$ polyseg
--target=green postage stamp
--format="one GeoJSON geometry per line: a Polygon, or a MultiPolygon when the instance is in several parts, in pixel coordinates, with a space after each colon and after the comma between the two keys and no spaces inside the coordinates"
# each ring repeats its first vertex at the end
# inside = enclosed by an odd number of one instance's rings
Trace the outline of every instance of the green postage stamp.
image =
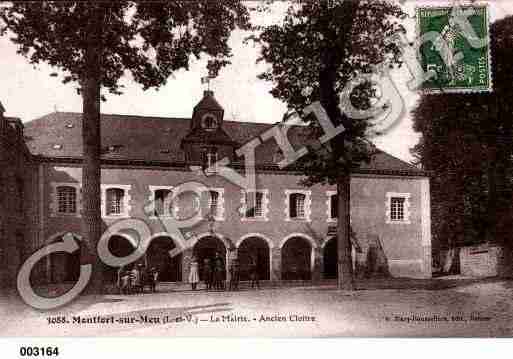
{"type": "Polygon", "coordinates": [[[472,5],[471,6],[417,7],[416,12],[418,32],[420,43],[420,60],[426,76],[422,89],[427,93],[481,92],[492,91],[491,59],[490,54],[489,12],[487,5],[472,5]]]}

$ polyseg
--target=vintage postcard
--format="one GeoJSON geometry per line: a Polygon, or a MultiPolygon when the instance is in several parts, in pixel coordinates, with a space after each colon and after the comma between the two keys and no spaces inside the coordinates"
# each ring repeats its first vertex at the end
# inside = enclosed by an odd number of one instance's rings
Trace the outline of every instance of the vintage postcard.
{"type": "MultiPolygon", "coordinates": [[[[0,2],[0,337],[304,337],[511,337],[513,333],[513,131],[511,103],[513,63],[513,2],[348,0],[282,1],[170,1],[0,2]]],[[[57,356],[58,347],[20,346],[18,357],[57,356]]]]}

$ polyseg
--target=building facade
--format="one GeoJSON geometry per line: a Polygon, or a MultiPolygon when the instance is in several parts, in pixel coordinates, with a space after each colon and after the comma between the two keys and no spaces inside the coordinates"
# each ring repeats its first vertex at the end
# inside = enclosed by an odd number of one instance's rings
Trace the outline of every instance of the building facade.
{"type": "MultiPolygon", "coordinates": [[[[102,218],[105,229],[122,219],[135,218],[143,220],[151,230],[151,243],[143,259],[148,266],[158,267],[163,281],[186,281],[192,256],[198,257],[200,264],[218,252],[224,257],[227,267],[235,256],[240,260],[242,279],[247,279],[249,262],[256,261],[261,280],[316,280],[337,278],[337,251],[334,230],[336,220],[336,187],[321,185],[306,187],[300,185],[301,174],[295,169],[281,169],[276,163],[284,159],[276,140],[271,136],[273,125],[224,121],[224,110],[216,101],[212,92],[206,91],[203,98],[195,107],[191,119],[109,115],[102,115],[102,218]],[[235,183],[216,173],[213,165],[225,156],[233,167],[244,175],[244,159],[236,150],[257,138],[255,149],[256,191],[250,194],[235,183]],[[172,258],[169,253],[176,245],[176,240],[166,229],[166,223],[191,217],[198,211],[204,212],[204,220],[182,230],[188,246],[172,258]],[[187,182],[201,183],[208,193],[206,201],[188,192],[173,198],[174,189],[187,182]]],[[[354,263],[358,276],[382,274],[410,277],[431,277],[430,197],[428,176],[415,167],[376,149],[371,162],[362,166],[351,178],[351,224],[353,233],[354,263]]],[[[24,136],[31,163],[25,170],[25,192],[30,195],[23,198],[25,216],[22,235],[9,245],[22,241],[23,247],[20,258],[62,238],[63,234],[70,233],[80,240],[81,224],[81,114],[57,112],[26,123],[24,136]]],[[[52,254],[33,271],[33,277],[49,282],[72,281],[78,277],[80,259],[77,254],[52,254]]],[[[123,256],[132,252],[138,241],[127,234],[118,234],[109,239],[109,247],[115,255],[123,256]]],[[[306,140],[304,128],[296,125],[287,132],[288,139],[298,149],[306,140]]],[[[105,266],[106,279],[115,280],[115,269],[105,266]]]]}
{"type": "Polygon", "coordinates": [[[4,116],[5,110],[0,102],[0,165],[2,169],[0,174],[0,261],[2,268],[0,272],[0,283],[15,283],[16,274],[27,252],[25,227],[26,215],[29,210],[26,200],[30,195],[30,178],[26,175],[32,172],[31,165],[31,156],[26,146],[23,134],[23,125],[20,119],[4,116]]]}

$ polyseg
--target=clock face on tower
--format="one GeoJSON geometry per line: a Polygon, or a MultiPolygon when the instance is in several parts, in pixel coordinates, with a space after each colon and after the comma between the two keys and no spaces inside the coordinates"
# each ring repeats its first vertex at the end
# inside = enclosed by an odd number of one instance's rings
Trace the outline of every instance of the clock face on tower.
{"type": "Polygon", "coordinates": [[[218,121],[216,117],[212,114],[210,113],[208,113],[204,115],[201,120],[201,127],[206,130],[213,130],[217,129],[218,125],[218,121]]]}

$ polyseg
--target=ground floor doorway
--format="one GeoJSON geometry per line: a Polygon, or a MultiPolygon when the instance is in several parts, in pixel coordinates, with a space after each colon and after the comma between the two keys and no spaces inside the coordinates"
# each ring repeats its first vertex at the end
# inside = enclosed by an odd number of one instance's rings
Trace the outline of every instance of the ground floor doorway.
{"type": "Polygon", "coordinates": [[[203,280],[202,275],[204,271],[205,259],[208,259],[211,266],[217,253],[221,258],[224,264],[225,269],[223,273],[223,279],[226,279],[226,257],[227,251],[225,246],[223,242],[218,238],[214,236],[208,236],[200,239],[198,241],[193,248],[193,254],[197,259],[199,264],[200,276],[201,280],[203,280]]]}
{"type": "Polygon", "coordinates": [[[156,268],[159,273],[159,281],[166,282],[178,282],[182,281],[182,254],[171,256],[169,252],[176,247],[171,237],[161,236],[162,237],[157,237],[152,240],[146,254],[146,262],[147,268],[156,268]]]}
{"type": "Polygon", "coordinates": [[[261,280],[270,280],[270,250],[267,242],[263,239],[259,237],[251,237],[243,240],[238,249],[238,256],[240,268],[240,280],[250,280],[250,273],[249,268],[252,261],[255,261],[257,266],[258,278],[261,280]]]}
{"type": "Polygon", "coordinates": [[[312,248],[310,242],[304,238],[300,237],[295,237],[288,239],[282,248],[282,280],[311,280],[311,262],[312,248]]]}

